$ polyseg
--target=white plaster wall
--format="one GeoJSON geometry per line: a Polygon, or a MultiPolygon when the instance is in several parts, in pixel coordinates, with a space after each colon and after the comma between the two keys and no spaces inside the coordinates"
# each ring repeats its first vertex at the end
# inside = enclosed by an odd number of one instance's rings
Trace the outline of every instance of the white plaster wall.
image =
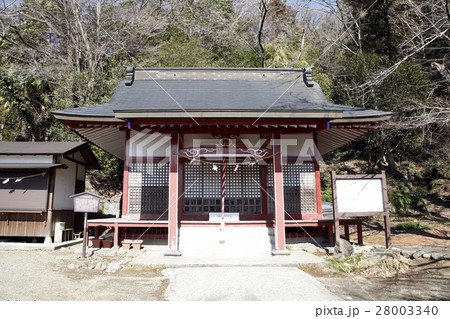
{"type": "Polygon", "coordinates": [[[50,156],[41,156],[43,155],[35,156],[29,156],[25,155],[21,156],[17,155],[0,155],[0,163],[5,164],[11,163],[32,164],[42,163],[49,164],[53,163],[53,156],[49,155],[50,156]]]}
{"type": "Polygon", "coordinates": [[[314,145],[313,135],[311,134],[297,134],[289,135],[287,134],[281,135],[282,143],[281,141],[282,151],[282,155],[285,156],[299,157],[299,156],[303,157],[314,156],[316,149],[314,145]]]}
{"type": "Polygon", "coordinates": [[[187,148],[198,147],[201,145],[203,146],[208,145],[213,145],[217,143],[218,139],[209,134],[187,134],[183,136],[183,148],[187,148]]]}
{"type": "Polygon", "coordinates": [[[261,139],[259,134],[242,134],[244,135],[240,135],[238,138],[242,143],[248,147],[254,147],[258,148],[262,146],[266,140],[267,139],[261,139]]]}
{"type": "Polygon", "coordinates": [[[59,158],[58,163],[64,164],[69,167],[66,169],[56,169],[55,180],[54,207],[55,210],[73,210],[73,199],[68,196],[75,194],[76,168],[77,164],[71,161],[65,159],[59,158]]]}
{"type": "Polygon", "coordinates": [[[168,134],[153,133],[147,129],[140,132],[134,131],[131,132],[129,142],[128,152],[128,156],[139,157],[169,157],[170,153],[170,144],[171,138],[168,134]]]}
{"type": "MultiPolygon", "coordinates": [[[[199,147],[201,143],[201,145],[214,145],[218,143],[219,139],[214,137],[209,134],[186,134],[183,138],[183,148],[199,147]]],[[[259,134],[243,134],[238,136],[236,140],[237,143],[243,143],[249,147],[256,147],[260,146],[264,143],[265,139],[261,141],[259,134]]]]}

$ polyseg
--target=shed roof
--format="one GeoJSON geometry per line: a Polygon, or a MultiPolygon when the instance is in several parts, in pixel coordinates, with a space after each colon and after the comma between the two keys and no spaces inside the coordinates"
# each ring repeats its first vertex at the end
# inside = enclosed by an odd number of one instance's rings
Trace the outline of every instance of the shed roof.
{"type": "Polygon", "coordinates": [[[64,164],[42,163],[11,163],[3,164],[5,163],[0,163],[0,169],[3,170],[47,170],[61,168],[66,168],[68,167],[64,164]]]}
{"type": "Polygon", "coordinates": [[[77,152],[80,152],[84,159],[87,168],[94,169],[100,168],[99,164],[88,143],[84,142],[0,142],[0,155],[46,155],[69,156],[77,152]]]}

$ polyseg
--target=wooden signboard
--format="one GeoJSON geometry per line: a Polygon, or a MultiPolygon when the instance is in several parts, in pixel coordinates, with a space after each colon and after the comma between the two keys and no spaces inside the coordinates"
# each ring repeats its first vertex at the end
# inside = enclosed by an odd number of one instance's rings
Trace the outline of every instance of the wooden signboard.
{"type": "Polygon", "coordinates": [[[353,175],[338,175],[333,171],[331,174],[332,180],[333,202],[333,211],[335,227],[335,241],[340,237],[339,230],[339,218],[371,216],[384,216],[386,248],[391,248],[389,212],[385,172],[383,170],[381,174],[353,175]]]}
{"type": "Polygon", "coordinates": [[[73,199],[74,212],[84,212],[84,222],[83,239],[82,254],[82,258],[86,258],[86,247],[88,243],[87,220],[87,214],[90,212],[98,212],[99,205],[100,199],[103,197],[98,195],[87,192],[84,192],[69,196],[73,199]]]}

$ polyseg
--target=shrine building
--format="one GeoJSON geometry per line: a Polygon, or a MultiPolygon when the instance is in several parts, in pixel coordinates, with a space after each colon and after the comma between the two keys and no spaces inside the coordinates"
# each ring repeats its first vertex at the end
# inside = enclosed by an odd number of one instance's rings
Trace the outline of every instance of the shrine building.
{"type": "Polygon", "coordinates": [[[221,68],[142,68],[128,67],[125,80],[120,82],[110,101],[102,104],[63,110],[54,112],[55,117],[80,136],[124,161],[123,197],[121,218],[89,220],[88,227],[112,227],[114,231],[114,244],[118,246],[122,238],[167,238],[167,255],[177,255],[189,253],[241,249],[263,253],[286,254],[286,240],[294,229],[314,229],[313,236],[333,232],[332,216],[321,200],[320,169],[321,156],[338,148],[377,128],[381,123],[389,118],[389,113],[334,104],[327,100],[317,83],[312,81],[310,69],[243,69],[221,68]]]}

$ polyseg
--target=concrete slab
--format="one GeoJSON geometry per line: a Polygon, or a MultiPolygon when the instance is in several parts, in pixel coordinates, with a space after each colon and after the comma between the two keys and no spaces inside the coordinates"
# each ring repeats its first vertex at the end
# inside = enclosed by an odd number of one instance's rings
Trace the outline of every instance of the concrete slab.
{"type": "Polygon", "coordinates": [[[304,266],[308,266],[326,263],[325,259],[303,251],[291,251],[291,255],[284,255],[274,256],[270,253],[264,254],[246,255],[226,255],[222,256],[218,255],[193,255],[183,254],[179,257],[169,256],[165,256],[165,250],[158,248],[147,247],[145,251],[139,256],[133,259],[130,264],[141,265],[156,267],[170,267],[174,268],[183,267],[204,267],[227,266],[239,267],[240,266],[291,266],[295,267],[304,266]]]}
{"type": "Polygon", "coordinates": [[[336,301],[343,300],[326,289],[324,285],[311,276],[297,268],[290,267],[187,267],[185,268],[168,268],[163,271],[163,275],[170,279],[170,283],[166,295],[169,301],[336,301]]]}
{"type": "Polygon", "coordinates": [[[83,242],[83,238],[67,241],[60,243],[44,244],[46,243],[29,243],[9,242],[0,242],[0,250],[56,250],[61,248],[79,244],[83,242]]]}

